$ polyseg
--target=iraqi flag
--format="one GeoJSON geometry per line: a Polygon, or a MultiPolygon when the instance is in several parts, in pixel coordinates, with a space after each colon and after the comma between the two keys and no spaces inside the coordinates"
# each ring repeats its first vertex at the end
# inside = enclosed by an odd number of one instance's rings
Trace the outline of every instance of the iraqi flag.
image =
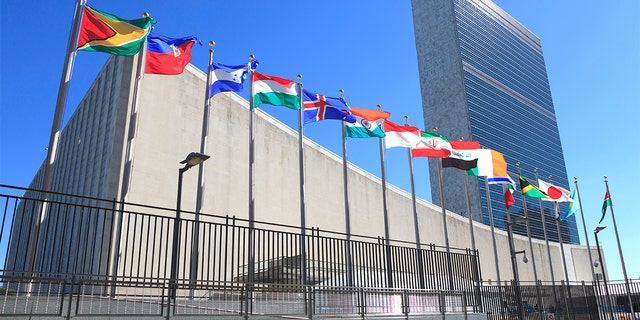
{"type": "Polygon", "coordinates": [[[147,45],[146,66],[145,73],[149,74],[172,75],[177,75],[182,73],[186,65],[191,61],[192,57],[190,51],[195,43],[203,45],[197,37],[191,36],[180,38],[172,38],[150,33],[147,39],[147,45]]]}
{"type": "Polygon", "coordinates": [[[451,147],[452,148],[450,156],[442,159],[442,167],[452,167],[457,168],[463,170],[469,170],[478,166],[478,152],[480,149],[480,145],[478,141],[472,140],[470,141],[450,141],[451,147]]]}

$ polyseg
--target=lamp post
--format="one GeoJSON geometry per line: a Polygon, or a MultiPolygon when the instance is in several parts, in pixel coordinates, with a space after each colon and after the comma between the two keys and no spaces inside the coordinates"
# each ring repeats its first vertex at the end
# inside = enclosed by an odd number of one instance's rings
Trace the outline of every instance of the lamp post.
{"type": "MultiPolygon", "coordinates": [[[[605,306],[608,307],[610,314],[612,320],[615,319],[613,312],[613,309],[611,303],[611,299],[610,294],[608,288],[605,272],[604,265],[604,261],[602,257],[601,251],[598,239],[598,233],[606,228],[606,226],[598,226],[594,231],[596,246],[598,254],[598,260],[601,262],[599,263],[602,268],[602,275],[605,291],[606,302],[605,306]]],[[[594,267],[598,267],[595,264],[594,267]]]]}
{"type": "Polygon", "coordinates": [[[526,256],[525,250],[515,251],[514,247],[512,229],[512,225],[515,224],[527,221],[529,219],[525,217],[519,217],[515,219],[508,222],[507,223],[508,239],[510,251],[512,267],[514,279],[514,287],[518,319],[524,319],[524,315],[522,307],[522,299],[520,290],[520,286],[518,270],[516,259],[516,254],[523,254],[523,262],[526,263],[528,262],[528,258],[526,256]]]}
{"type": "Polygon", "coordinates": [[[179,247],[179,239],[181,231],[181,205],[182,189],[183,173],[195,166],[200,164],[209,158],[210,156],[192,151],[186,158],[186,159],[180,162],[185,167],[179,168],[178,179],[177,194],[176,215],[174,223],[174,229],[172,250],[170,287],[169,298],[175,301],[177,288],[178,267],[179,247]]]}

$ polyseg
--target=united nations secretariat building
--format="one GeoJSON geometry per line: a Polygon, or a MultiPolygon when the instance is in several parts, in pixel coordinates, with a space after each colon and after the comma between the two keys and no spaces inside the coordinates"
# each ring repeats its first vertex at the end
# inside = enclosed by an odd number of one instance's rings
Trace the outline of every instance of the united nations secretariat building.
{"type": "MultiPolygon", "coordinates": [[[[344,315],[369,316],[467,312],[481,314],[511,313],[518,304],[524,311],[562,313],[578,304],[578,292],[585,288],[566,284],[595,280],[587,247],[579,244],[574,221],[563,229],[569,233],[561,248],[557,232],[548,245],[542,237],[514,231],[512,248],[503,213],[494,232],[488,224],[486,189],[476,181],[471,196],[477,217],[473,217],[473,232],[476,250],[472,250],[469,219],[458,210],[467,206],[449,198],[453,210],[445,212],[449,248],[446,244],[442,207],[419,198],[413,203],[411,193],[386,183],[388,239],[386,236],[381,178],[348,163],[345,177],[350,191],[345,205],[343,158],[308,139],[303,139],[304,159],[305,229],[301,229],[298,129],[290,128],[257,108],[254,119],[254,174],[250,193],[249,102],[233,92],[217,94],[211,100],[205,149],[210,158],[187,172],[179,162],[192,152],[201,150],[207,73],[189,64],[180,76],[143,75],[136,91],[137,57],[110,57],[61,133],[50,194],[38,193],[43,171],[37,172],[29,189],[20,199],[7,198],[14,213],[4,275],[37,274],[49,280],[73,273],[74,280],[47,283],[46,287],[62,296],[82,293],[93,298],[122,297],[142,303],[161,316],[192,314],[235,317],[239,314],[344,315]],[[203,203],[196,203],[199,171],[203,170],[203,203]],[[151,302],[159,299],[174,303],[170,312],[151,302]],[[415,243],[417,229],[422,243],[415,243]],[[523,262],[523,248],[530,263],[523,262]]],[[[545,120],[557,128],[550,100],[532,101],[505,82],[500,70],[494,71],[474,62],[479,55],[467,41],[474,36],[458,30],[483,22],[523,49],[541,55],[538,39],[495,5],[485,0],[455,1],[438,9],[457,18],[452,25],[438,24],[462,38],[459,42],[427,37],[423,30],[439,23],[429,13],[431,1],[413,1],[424,108],[431,112],[439,102],[424,95],[459,86],[468,103],[459,100],[455,112],[471,112],[468,136],[481,136],[482,90],[497,90],[495,96],[515,100],[523,111],[531,101],[545,120]],[[438,88],[428,87],[430,72],[457,63],[453,60],[427,66],[426,56],[435,59],[434,48],[458,44],[460,73],[438,88]]],[[[4,281],[13,288],[38,286],[17,276],[4,281]]],[[[430,165],[433,199],[440,199],[435,166],[430,165]]],[[[464,195],[464,187],[448,181],[447,195],[464,195]]],[[[113,314],[123,300],[111,307],[90,314],[113,314]]],[[[430,120],[447,123],[445,114],[430,120]]],[[[100,309],[105,305],[91,300],[100,309]]]]}

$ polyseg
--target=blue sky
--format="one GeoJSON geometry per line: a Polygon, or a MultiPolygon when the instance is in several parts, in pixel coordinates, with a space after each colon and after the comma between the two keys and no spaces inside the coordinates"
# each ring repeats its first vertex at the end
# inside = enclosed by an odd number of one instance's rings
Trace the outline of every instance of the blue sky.
{"type": "MultiPolygon", "coordinates": [[[[90,0],[89,4],[97,9],[127,18],[136,18],[146,11],[158,21],[154,32],[171,37],[196,35],[205,43],[212,39],[216,42],[214,59],[220,63],[237,64],[246,62],[249,54],[254,54],[260,62],[259,71],[292,79],[302,73],[305,89],[336,97],[338,89],[344,89],[346,99],[352,106],[372,109],[378,104],[391,113],[391,120],[402,124],[404,115],[409,116],[409,124],[423,128],[420,94],[410,1],[293,1],[187,1],[181,2],[90,0]]],[[[640,160],[638,140],[640,113],[640,2],[633,0],[610,1],[496,0],[499,5],[541,39],[569,177],[578,177],[590,242],[594,243],[592,231],[597,224],[605,191],[603,176],[607,175],[629,278],[640,278],[640,258],[635,249],[640,224],[633,194],[637,194],[633,170],[640,160]]],[[[75,2],[71,0],[34,2],[15,0],[2,0],[0,6],[0,183],[26,187],[45,157],[75,2]]],[[[78,52],[65,111],[66,122],[107,58],[104,53],[78,52]]],[[[349,160],[376,175],[380,174],[377,141],[349,141],[349,160]]],[[[306,126],[305,135],[340,155],[339,122],[326,121],[306,126]]],[[[603,222],[608,228],[599,234],[612,279],[622,279],[623,275],[611,218],[609,213],[603,222]]],[[[387,176],[390,183],[408,190],[409,184],[406,151],[396,148],[386,152],[387,176]]],[[[414,168],[417,196],[430,200],[426,160],[416,159],[414,168]]],[[[276,107],[264,107],[266,111],[295,128],[296,114],[276,107]]],[[[192,64],[206,71],[207,47],[194,47],[192,64]]],[[[578,228],[583,245],[582,221],[578,218],[578,228]]]]}

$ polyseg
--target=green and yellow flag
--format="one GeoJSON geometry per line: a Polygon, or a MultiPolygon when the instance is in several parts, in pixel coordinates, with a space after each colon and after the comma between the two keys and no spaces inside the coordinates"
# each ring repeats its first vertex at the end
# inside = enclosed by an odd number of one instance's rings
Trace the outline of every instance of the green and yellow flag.
{"type": "Polygon", "coordinates": [[[83,9],[82,20],[78,36],[77,50],[101,52],[122,56],[132,56],[139,52],[147,37],[151,29],[151,25],[155,24],[155,20],[149,17],[144,17],[139,19],[129,20],[123,19],[114,15],[97,10],[85,5],[83,9]]]}
{"type": "Polygon", "coordinates": [[[549,199],[549,196],[539,189],[533,185],[528,182],[524,177],[520,176],[519,176],[521,192],[523,195],[534,198],[547,199],[549,199]]]}

